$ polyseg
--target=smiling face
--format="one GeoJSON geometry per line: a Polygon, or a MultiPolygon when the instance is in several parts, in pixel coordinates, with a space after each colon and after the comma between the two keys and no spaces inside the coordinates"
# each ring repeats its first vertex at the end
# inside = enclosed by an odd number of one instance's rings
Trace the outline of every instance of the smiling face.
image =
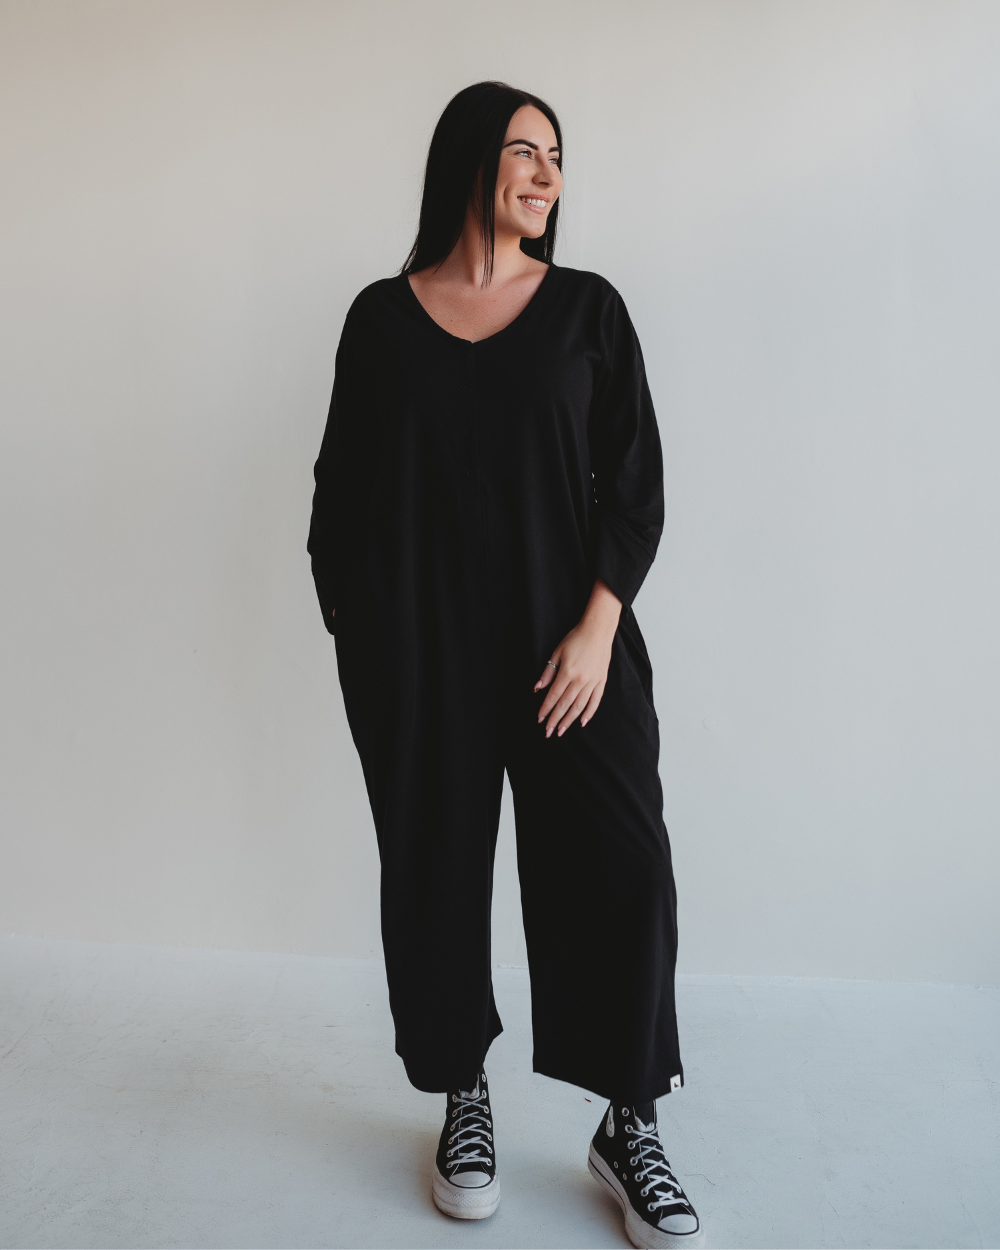
{"type": "Polygon", "coordinates": [[[506,133],[498,167],[495,213],[495,229],[497,237],[503,234],[533,238],[541,237],[545,232],[548,215],[562,188],[562,176],[559,166],[560,154],[554,129],[544,114],[533,106],[527,105],[520,108],[512,117],[506,133]]]}

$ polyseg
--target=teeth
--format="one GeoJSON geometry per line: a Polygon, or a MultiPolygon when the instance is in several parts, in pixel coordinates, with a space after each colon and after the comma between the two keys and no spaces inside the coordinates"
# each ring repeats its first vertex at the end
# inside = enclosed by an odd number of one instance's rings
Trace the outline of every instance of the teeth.
{"type": "Polygon", "coordinates": [[[547,202],[543,199],[521,196],[523,197],[517,197],[527,204],[539,207],[544,207],[547,202]]]}

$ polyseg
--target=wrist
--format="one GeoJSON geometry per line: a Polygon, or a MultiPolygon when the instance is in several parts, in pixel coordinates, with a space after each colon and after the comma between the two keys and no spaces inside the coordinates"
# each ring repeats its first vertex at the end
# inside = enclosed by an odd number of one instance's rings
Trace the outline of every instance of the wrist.
{"type": "Polygon", "coordinates": [[[588,628],[613,636],[618,626],[623,604],[603,580],[597,579],[595,583],[581,622],[588,628]]]}

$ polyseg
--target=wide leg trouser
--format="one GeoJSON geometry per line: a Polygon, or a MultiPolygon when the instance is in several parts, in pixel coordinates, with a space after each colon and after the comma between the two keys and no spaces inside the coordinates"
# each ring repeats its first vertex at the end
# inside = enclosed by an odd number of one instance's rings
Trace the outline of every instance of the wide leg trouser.
{"type": "Polygon", "coordinates": [[[658,726],[620,633],[616,638],[608,684],[596,715],[584,728],[577,721],[562,738],[544,736],[544,726],[535,726],[540,698],[529,691],[530,720],[521,710],[505,741],[505,760],[514,800],[519,875],[532,990],[533,1070],[585,1087],[604,1097],[626,1095],[636,1101],[656,1098],[682,1083],[675,1010],[676,899],[669,843],[662,816],[662,792],[657,769],[658,726]]]}
{"type": "Polygon", "coordinates": [[[675,1015],[676,899],[658,768],[659,737],[647,653],[631,612],[626,610],[614,642],[608,680],[600,707],[589,723],[548,739],[536,716],[545,694],[532,690],[539,673],[525,663],[509,662],[498,684],[500,707],[484,706],[475,720],[463,725],[429,715],[405,739],[381,739],[362,723],[362,698],[340,664],[345,701],[366,774],[382,857],[382,930],[397,1047],[412,1085],[432,1093],[471,1085],[500,1026],[491,982],[490,923],[493,866],[504,772],[509,776],[514,801],[519,879],[531,984],[534,1070],[603,1095],[645,1102],[683,1084],[675,1015]]]}

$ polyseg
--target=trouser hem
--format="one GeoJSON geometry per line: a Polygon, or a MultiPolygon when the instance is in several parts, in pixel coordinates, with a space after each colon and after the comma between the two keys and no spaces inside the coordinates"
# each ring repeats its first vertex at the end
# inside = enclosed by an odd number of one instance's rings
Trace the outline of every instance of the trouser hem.
{"type": "Polygon", "coordinates": [[[422,1092],[433,1093],[447,1093],[452,1090],[473,1088],[484,1066],[486,1055],[493,1041],[503,1030],[501,1026],[490,1036],[485,1045],[482,1057],[471,1066],[463,1066],[451,1065],[447,1067],[431,1066],[422,1061],[416,1061],[406,1055],[397,1044],[396,1052],[402,1059],[408,1080],[411,1085],[422,1092]]]}
{"type": "Polygon", "coordinates": [[[653,1079],[644,1085],[628,1088],[616,1082],[608,1082],[592,1073],[579,1070],[572,1070],[561,1064],[535,1059],[532,1068],[535,1073],[579,1087],[609,1101],[621,1098],[630,1103],[638,1103],[656,1100],[683,1087],[684,1083],[683,1071],[679,1063],[675,1072],[663,1078],[653,1079]]]}

